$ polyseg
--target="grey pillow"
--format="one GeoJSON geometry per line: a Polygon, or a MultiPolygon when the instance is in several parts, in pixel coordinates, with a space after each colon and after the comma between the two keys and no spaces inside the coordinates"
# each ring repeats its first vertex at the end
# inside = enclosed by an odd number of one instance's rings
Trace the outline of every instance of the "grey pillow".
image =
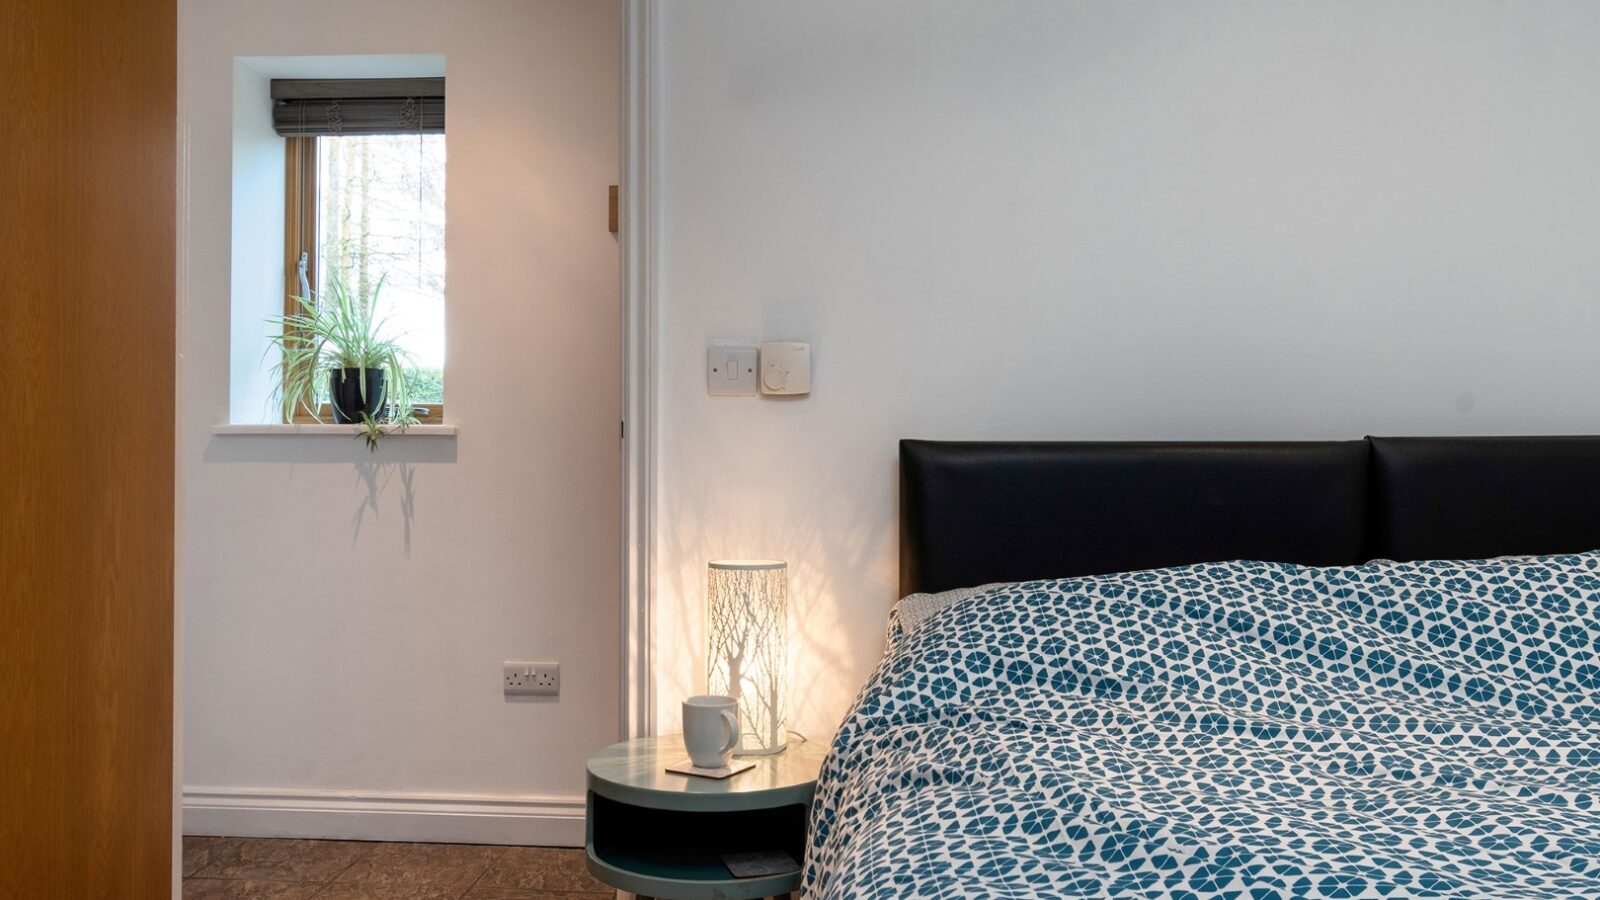
{"type": "Polygon", "coordinates": [[[962,601],[993,588],[1000,586],[1004,583],[993,583],[982,586],[959,588],[937,593],[915,593],[901,598],[897,604],[897,614],[903,630],[908,633],[914,630],[938,612],[962,601]]]}

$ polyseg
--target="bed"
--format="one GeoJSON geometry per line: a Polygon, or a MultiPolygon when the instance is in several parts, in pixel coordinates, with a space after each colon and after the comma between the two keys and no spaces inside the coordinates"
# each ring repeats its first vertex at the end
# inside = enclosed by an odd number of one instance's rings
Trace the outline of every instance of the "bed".
{"type": "Polygon", "coordinates": [[[890,619],[885,655],[840,726],[819,780],[804,873],[810,898],[999,897],[1347,898],[1352,897],[1600,897],[1600,553],[1600,437],[1396,438],[1294,443],[901,443],[901,602],[890,619]]]}

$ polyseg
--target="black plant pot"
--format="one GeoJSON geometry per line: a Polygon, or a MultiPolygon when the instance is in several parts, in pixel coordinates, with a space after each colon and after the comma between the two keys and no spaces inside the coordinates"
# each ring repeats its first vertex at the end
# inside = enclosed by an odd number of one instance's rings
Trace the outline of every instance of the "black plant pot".
{"type": "Polygon", "coordinates": [[[365,415],[381,421],[385,398],[385,371],[381,368],[343,368],[330,371],[330,393],[332,412],[336,423],[361,423],[365,415]]]}

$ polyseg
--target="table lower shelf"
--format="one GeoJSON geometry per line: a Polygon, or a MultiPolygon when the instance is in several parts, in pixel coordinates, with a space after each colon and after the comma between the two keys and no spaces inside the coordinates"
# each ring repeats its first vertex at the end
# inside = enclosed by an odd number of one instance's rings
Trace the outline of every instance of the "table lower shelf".
{"type": "Polygon", "coordinates": [[[717,900],[745,900],[782,895],[798,889],[801,879],[799,870],[789,874],[733,880],[719,858],[715,863],[678,860],[666,865],[658,865],[655,861],[619,856],[602,860],[591,845],[588,849],[588,862],[590,873],[608,885],[637,894],[671,900],[701,900],[708,897],[717,900]]]}
{"type": "Polygon", "coordinates": [[[634,893],[677,900],[735,900],[780,895],[800,888],[807,808],[800,805],[736,812],[684,812],[630,806],[591,793],[589,799],[588,867],[602,882],[634,893]],[[796,869],[787,873],[744,879],[732,877],[723,860],[723,854],[775,850],[786,852],[796,861],[796,869]]]}

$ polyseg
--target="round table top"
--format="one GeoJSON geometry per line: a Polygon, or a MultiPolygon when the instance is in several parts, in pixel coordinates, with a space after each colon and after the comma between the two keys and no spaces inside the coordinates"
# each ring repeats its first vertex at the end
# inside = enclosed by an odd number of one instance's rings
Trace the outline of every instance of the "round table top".
{"type": "Polygon", "coordinates": [[[681,733],[618,743],[601,750],[587,761],[589,789],[613,800],[638,806],[689,811],[723,811],[767,808],[795,803],[809,804],[826,748],[824,744],[791,740],[784,752],[766,756],[735,757],[735,762],[754,761],[754,768],[720,780],[666,772],[667,766],[688,761],[681,733]]]}

